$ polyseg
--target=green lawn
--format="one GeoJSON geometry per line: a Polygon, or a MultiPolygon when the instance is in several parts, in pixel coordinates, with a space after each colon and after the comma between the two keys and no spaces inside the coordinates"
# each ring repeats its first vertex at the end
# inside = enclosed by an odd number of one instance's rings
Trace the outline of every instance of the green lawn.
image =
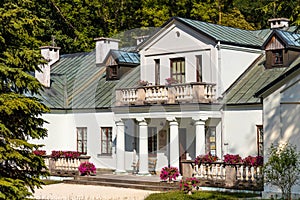
{"type": "Polygon", "coordinates": [[[145,200],[195,200],[222,200],[231,200],[247,198],[248,199],[254,199],[259,196],[257,194],[245,193],[235,193],[223,192],[203,191],[197,191],[195,192],[191,195],[186,194],[182,191],[169,191],[171,192],[159,193],[155,193],[148,196],[145,200]]]}

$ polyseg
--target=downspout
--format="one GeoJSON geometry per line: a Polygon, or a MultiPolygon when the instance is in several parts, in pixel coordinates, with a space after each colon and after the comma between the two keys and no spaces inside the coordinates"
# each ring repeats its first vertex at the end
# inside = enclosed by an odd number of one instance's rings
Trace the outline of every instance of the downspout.
{"type": "Polygon", "coordinates": [[[218,90],[217,94],[217,98],[220,97],[223,91],[222,90],[223,86],[222,88],[222,75],[221,60],[221,44],[219,40],[217,44],[218,45],[216,45],[218,53],[217,68],[217,75],[216,73],[217,79],[217,86],[218,90]]]}

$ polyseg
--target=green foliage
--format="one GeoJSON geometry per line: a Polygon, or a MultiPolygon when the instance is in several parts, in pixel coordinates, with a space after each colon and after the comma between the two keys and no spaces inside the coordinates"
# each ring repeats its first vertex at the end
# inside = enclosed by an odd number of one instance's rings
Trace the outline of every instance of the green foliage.
{"type": "Polygon", "coordinates": [[[269,150],[269,155],[268,162],[265,164],[264,168],[265,182],[272,185],[276,186],[281,189],[282,194],[284,199],[290,199],[291,195],[291,190],[294,185],[297,184],[300,173],[300,158],[295,146],[287,144],[279,146],[276,146],[272,144],[269,150]]]}
{"type": "Polygon", "coordinates": [[[38,64],[43,63],[38,48],[41,44],[36,38],[40,35],[42,30],[40,26],[44,21],[33,15],[31,11],[35,7],[35,2],[28,0],[13,1],[5,0],[0,2],[0,199],[22,199],[31,194],[35,187],[40,187],[43,183],[39,178],[48,174],[45,170],[45,164],[43,158],[35,155],[31,152],[41,146],[32,144],[27,141],[30,139],[37,139],[44,138],[47,134],[46,129],[43,128],[44,121],[40,116],[49,110],[34,96],[43,86],[29,73],[38,70],[38,64]]]}
{"type": "Polygon", "coordinates": [[[43,45],[51,45],[51,37],[55,35],[55,41],[57,46],[61,47],[61,53],[71,53],[85,51],[91,51],[95,46],[93,39],[99,37],[111,37],[121,32],[138,28],[149,27],[158,27],[162,25],[172,17],[176,16],[204,21],[207,22],[250,30],[265,28],[269,28],[267,20],[274,17],[284,17],[289,18],[295,26],[300,24],[300,0],[286,0],[282,1],[276,0],[264,0],[260,1],[244,0],[205,0],[201,1],[191,0],[183,0],[179,1],[171,0],[142,0],[138,1],[130,0],[122,0],[118,1],[112,0],[84,0],[32,0],[27,2],[35,2],[29,6],[29,10],[36,16],[45,20],[38,35],[34,35],[43,42],[43,45]]]}
{"type": "Polygon", "coordinates": [[[165,200],[197,200],[230,200],[234,200],[236,199],[256,197],[258,196],[257,194],[247,193],[235,193],[217,192],[199,191],[195,192],[191,195],[186,194],[184,191],[170,191],[172,192],[158,193],[154,193],[149,195],[145,200],[158,200],[156,199],[165,200]]]}

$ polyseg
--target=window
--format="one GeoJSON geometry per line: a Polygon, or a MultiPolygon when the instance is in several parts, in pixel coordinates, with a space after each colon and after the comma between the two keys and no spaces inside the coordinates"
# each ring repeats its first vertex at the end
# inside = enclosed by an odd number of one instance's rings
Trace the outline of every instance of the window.
{"type": "Polygon", "coordinates": [[[151,157],[152,154],[152,156],[156,155],[157,147],[157,128],[155,127],[148,127],[148,152],[151,157]]]}
{"type": "Polygon", "coordinates": [[[257,125],[257,152],[258,156],[263,156],[264,154],[263,155],[264,148],[264,144],[263,140],[264,142],[263,130],[263,126],[261,125],[257,125]]]}
{"type": "Polygon", "coordinates": [[[83,154],[87,154],[87,128],[85,127],[78,127],[76,128],[77,134],[77,151],[83,154]]]}
{"type": "Polygon", "coordinates": [[[206,127],[205,139],[206,141],[206,153],[210,153],[210,154],[215,156],[216,154],[216,127],[206,127]]]}
{"type": "Polygon", "coordinates": [[[282,65],[283,63],[283,50],[281,49],[277,49],[279,50],[273,50],[272,52],[273,58],[272,56],[273,63],[271,63],[275,66],[278,65],[282,65]]]}
{"type": "Polygon", "coordinates": [[[117,80],[118,78],[118,65],[112,65],[107,67],[107,73],[106,71],[107,75],[107,79],[110,80],[117,80]]]}
{"type": "Polygon", "coordinates": [[[183,58],[174,58],[176,59],[171,59],[171,77],[178,81],[178,83],[185,83],[185,59],[183,58]]]}
{"type": "Polygon", "coordinates": [[[110,127],[102,127],[101,130],[101,154],[106,155],[111,155],[112,153],[112,128],[110,127]]]}
{"type": "Polygon", "coordinates": [[[155,85],[160,85],[160,59],[156,59],[154,60],[155,62],[155,85]]]}
{"type": "Polygon", "coordinates": [[[197,82],[201,82],[203,81],[202,76],[202,55],[198,55],[197,57],[196,55],[196,80],[197,82]]]}

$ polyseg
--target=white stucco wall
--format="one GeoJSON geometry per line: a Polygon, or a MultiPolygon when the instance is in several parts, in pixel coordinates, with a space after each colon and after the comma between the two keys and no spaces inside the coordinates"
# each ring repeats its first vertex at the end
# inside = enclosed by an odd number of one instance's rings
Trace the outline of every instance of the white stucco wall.
{"type": "MultiPolygon", "coordinates": [[[[296,146],[298,153],[300,150],[300,122],[300,114],[300,76],[298,75],[288,81],[275,91],[274,91],[264,99],[263,105],[264,107],[264,131],[265,145],[264,152],[267,157],[268,150],[272,144],[283,144],[288,143],[296,146]]],[[[270,187],[269,185],[265,185],[265,192],[279,192],[279,189],[275,187],[270,187]]],[[[300,185],[293,187],[292,193],[300,194],[300,185]]]]}
{"type": "Polygon", "coordinates": [[[240,48],[232,47],[235,49],[231,49],[221,48],[219,56],[220,64],[221,62],[221,67],[217,73],[219,73],[220,79],[220,84],[221,90],[222,92],[226,90],[254,61],[260,54],[258,50],[257,53],[255,53],[249,49],[244,48],[240,48]]]}
{"type": "Polygon", "coordinates": [[[114,148],[113,149],[113,156],[100,156],[101,148],[100,144],[101,139],[100,128],[103,127],[112,127],[113,135],[113,140],[115,139],[116,131],[115,124],[112,112],[108,113],[96,113],[54,114],[48,114],[42,115],[44,119],[50,123],[44,125],[48,132],[48,136],[43,140],[33,142],[46,145],[42,149],[46,150],[47,154],[51,154],[51,150],[77,151],[77,138],[76,127],[87,127],[87,155],[91,156],[90,161],[94,163],[97,168],[115,168],[116,163],[115,159],[114,148]]]}
{"type": "Polygon", "coordinates": [[[178,58],[182,57],[185,58],[186,70],[186,82],[196,82],[196,56],[202,55],[203,73],[203,82],[215,82],[213,75],[213,71],[211,68],[216,65],[213,58],[216,53],[216,49],[213,46],[211,41],[204,37],[200,38],[200,36],[196,37],[195,33],[185,32],[188,30],[183,30],[181,26],[178,25],[178,27],[172,26],[167,29],[157,38],[148,46],[147,46],[140,51],[141,57],[141,79],[146,80],[154,84],[155,82],[155,64],[154,59],[160,59],[160,84],[164,85],[166,83],[165,79],[170,77],[170,59],[174,58],[178,58]]]}
{"type": "Polygon", "coordinates": [[[229,154],[239,154],[242,158],[250,155],[257,155],[257,132],[256,125],[262,125],[262,110],[239,110],[237,111],[223,111],[223,131],[224,129],[223,137],[223,141],[224,155],[228,153],[229,154]]]}

